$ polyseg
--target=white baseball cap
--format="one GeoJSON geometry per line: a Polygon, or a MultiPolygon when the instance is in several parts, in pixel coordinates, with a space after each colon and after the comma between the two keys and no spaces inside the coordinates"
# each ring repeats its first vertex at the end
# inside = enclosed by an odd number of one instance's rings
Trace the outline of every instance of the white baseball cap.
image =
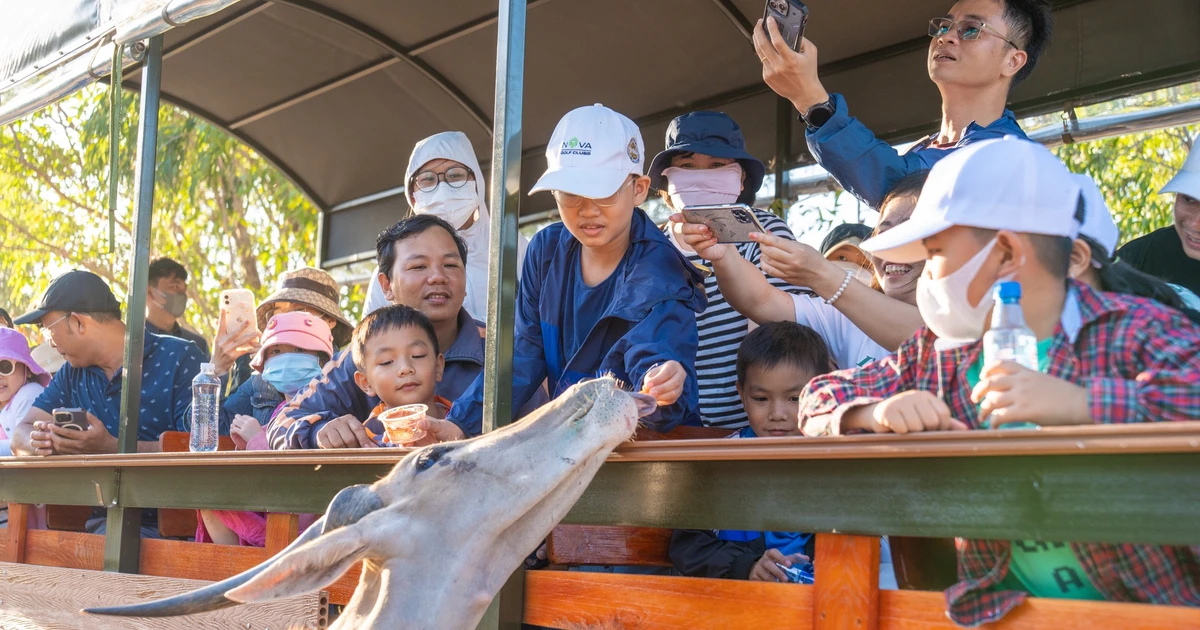
{"type": "Polygon", "coordinates": [[[927,253],[923,240],[954,226],[962,226],[1076,238],[1079,228],[1078,212],[1080,187],[1062,162],[1043,146],[1014,136],[979,142],[955,151],[935,164],[909,220],[861,244],[862,248],[889,262],[907,264],[926,260],[927,253]]]}
{"type": "Polygon", "coordinates": [[[635,123],[625,116],[598,103],[592,106],[580,107],[568,113],[560,120],[553,133],[546,150],[547,170],[531,190],[530,194],[548,190],[557,190],[589,198],[605,198],[617,192],[631,174],[640,176],[644,173],[645,157],[644,143],[639,129],[635,123]]]}
{"type": "Polygon", "coordinates": [[[1104,248],[1109,258],[1113,258],[1120,236],[1119,229],[1115,223],[1111,213],[1101,192],[1097,185],[1090,176],[1081,174],[1072,175],[1080,185],[1085,207],[1085,213],[1084,220],[1079,230],[1079,235],[1088,237],[1095,241],[1104,248]]]}
{"type": "Polygon", "coordinates": [[[1170,180],[1162,190],[1162,194],[1171,193],[1182,194],[1200,200],[1200,151],[1193,148],[1180,171],[1170,180]]]}

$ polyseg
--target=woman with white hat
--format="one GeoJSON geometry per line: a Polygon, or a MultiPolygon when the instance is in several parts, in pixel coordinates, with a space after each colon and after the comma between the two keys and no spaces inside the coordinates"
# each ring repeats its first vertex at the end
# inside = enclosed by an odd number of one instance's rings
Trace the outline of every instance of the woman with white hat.
{"type": "MultiPolygon", "coordinates": [[[[414,148],[405,174],[406,197],[414,213],[435,215],[452,225],[467,244],[468,256],[466,263],[466,295],[463,306],[474,319],[482,321],[486,319],[490,233],[490,219],[486,203],[486,188],[482,172],[470,141],[463,132],[451,131],[433,135],[419,142],[414,148]]],[[[363,311],[364,316],[388,304],[377,276],[372,278],[363,311]]],[[[527,242],[523,236],[518,238],[518,271],[523,263],[527,242]]]]}

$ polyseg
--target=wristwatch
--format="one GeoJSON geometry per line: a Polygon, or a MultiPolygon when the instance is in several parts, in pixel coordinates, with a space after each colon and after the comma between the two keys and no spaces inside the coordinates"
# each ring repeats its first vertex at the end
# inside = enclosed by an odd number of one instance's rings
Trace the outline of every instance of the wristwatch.
{"type": "Polygon", "coordinates": [[[830,120],[835,113],[835,109],[832,97],[829,100],[812,106],[808,111],[800,115],[800,119],[809,127],[814,129],[818,129],[830,120]]]}

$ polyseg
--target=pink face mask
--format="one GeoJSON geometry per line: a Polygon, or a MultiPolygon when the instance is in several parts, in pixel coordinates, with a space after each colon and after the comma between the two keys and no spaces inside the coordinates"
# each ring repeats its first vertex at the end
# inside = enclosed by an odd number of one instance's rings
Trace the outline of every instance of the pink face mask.
{"type": "Polygon", "coordinates": [[[723,167],[714,169],[687,169],[672,167],[663,170],[663,175],[667,180],[667,192],[675,209],[681,209],[686,206],[722,204],[734,203],[742,192],[742,167],[736,162],[723,167]]]}

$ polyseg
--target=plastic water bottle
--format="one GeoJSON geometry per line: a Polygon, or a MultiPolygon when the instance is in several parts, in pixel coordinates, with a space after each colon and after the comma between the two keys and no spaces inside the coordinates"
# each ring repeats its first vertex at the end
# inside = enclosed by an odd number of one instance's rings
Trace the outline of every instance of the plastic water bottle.
{"type": "Polygon", "coordinates": [[[1026,326],[1020,303],[1021,295],[1021,285],[1016,282],[1003,282],[995,286],[993,293],[995,304],[992,314],[991,326],[984,336],[984,361],[985,365],[998,361],[1012,361],[1033,370],[1038,370],[1037,340],[1033,331],[1026,326]]]}
{"type": "MultiPolygon", "coordinates": [[[[1011,361],[1033,370],[1039,370],[1038,360],[1037,339],[1033,331],[1027,327],[1020,304],[1021,294],[1021,285],[1016,282],[1004,282],[997,285],[993,291],[995,306],[992,312],[991,328],[983,335],[985,366],[998,361],[1011,361]]],[[[1024,428],[1039,428],[1037,424],[1022,422],[1003,425],[999,428],[1013,429],[1024,428]]]]}
{"type": "Polygon", "coordinates": [[[202,363],[200,373],[193,379],[192,388],[193,399],[192,404],[191,427],[189,451],[194,452],[207,452],[216,451],[218,447],[219,410],[221,381],[215,374],[215,366],[210,363],[202,363]]]}

